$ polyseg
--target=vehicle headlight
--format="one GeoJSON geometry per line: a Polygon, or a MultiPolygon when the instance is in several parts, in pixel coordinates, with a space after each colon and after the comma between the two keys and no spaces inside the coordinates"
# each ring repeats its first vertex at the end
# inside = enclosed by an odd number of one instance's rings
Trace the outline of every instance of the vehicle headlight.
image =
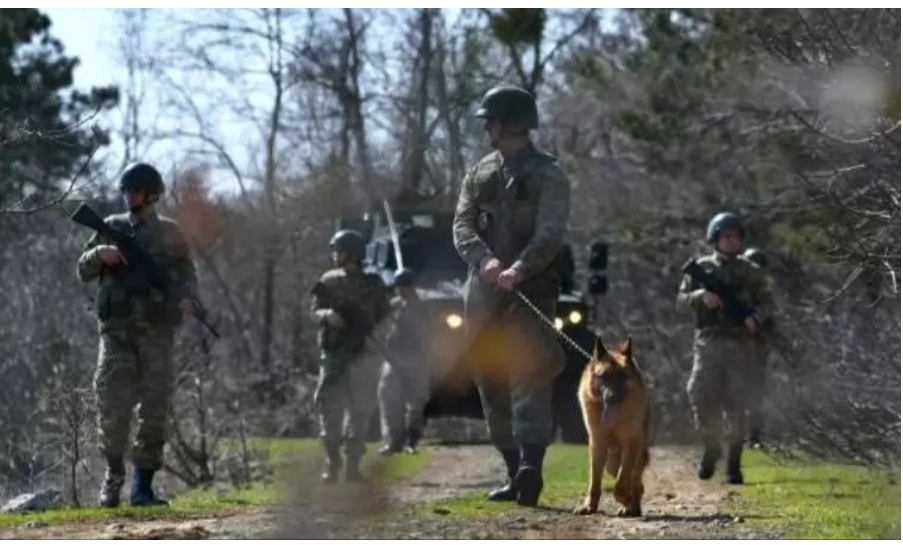
{"type": "Polygon", "coordinates": [[[575,310],[569,313],[568,318],[571,324],[579,324],[583,319],[583,315],[579,311],[575,310]]]}
{"type": "Polygon", "coordinates": [[[461,316],[455,313],[446,315],[446,323],[451,329],[455,329],[459,328],[463,324],[463,320],[461,316]]]}
{"type": "Polygon", "coordinates": [[[554,323],[555,329],[560,331],[562,329],[564,325],[564,321],[560,318],[556,317],[554,321],[554,323]]]}

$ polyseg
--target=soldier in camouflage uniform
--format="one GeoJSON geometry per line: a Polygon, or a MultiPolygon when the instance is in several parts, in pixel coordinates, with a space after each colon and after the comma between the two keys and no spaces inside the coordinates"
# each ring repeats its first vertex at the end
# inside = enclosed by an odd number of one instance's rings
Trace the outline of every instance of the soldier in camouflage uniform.
{"type": "MultiPolygon", "coordinates": [[[[501,331],[505,353],[493,355],[496,361],[478,361],[477,381],[491,441],[504,459],[508,471],[505,485],[489,494],[490,501],[517,501],[520,505],[535,506],[543,489],[542,466],[547,446],[552,440],[552,380],[565,369],[565,355],[554,334],[511,290],[518,289],[549,318],[553,318],[560,286],[555,260],[562,246],[569,214],[570,182],[555,158],[535,148],[528,132],[538,127],[538,113],[533,95],[518,87],[505,85],[488,90],[476,115],[485,119],[485,129],[495,150],[471,168],[462,182],[453,227],[455,248],[470,268],[465,290],[465,324],[471,346],[491,347],[498,344],[486,337],[501,331]]],[[[478,360],[486,355],[478,349],[473,357],[478,360]]]]}
{"type": "Polygon", "coordinates": [[[694,412],[695,423],[704,443],[704,452],[698,468],[698,477],[705,480],[712,477],[721,452],[722,415],[726,416],[729,425],[728,440],[729,448],[726,467],[726,481],[732,484],[743,484],[743,478],[740,466],[744,438],[746,400],[757,363],[754,356],[756,345],[755,332],[771,314],[772,302],[769,284],[760,268],[740,255],[743,246],[744,230],[738,217],[730,213],[720,213],[712,218],[707,229],[707,241],[715,247],[713,253],[696,260],[699,265],[736,291],[737,297],[755,309],[755,314],[739,324],[730,320],[722,310],[722,302],[717,295],[695,284],[689,275],[685,275],[680,286],[677,301],[678,305],[695,313],[694,358],[693,369],[686,389],[694,412]]]}
{"type": "Polygon", "coordinates": [[[152,487],[153,474],[161,467],[166,434],[167,413],[174,384],[172,357],[175,330],[181,323],[183,314],[193,314],[192,298],[197,296],[196,276],[187,241],[177,223],[156,213],[155,204],[164,191],[163,179],[155,168],[144,163],[128,166],[120,178],[119,186],[130,212],[108,216],[104,221],[115,229],[133,234],[138,243],[168,275],[187,297],[180,300],[167,299],[162,292],[137,281],[119,249],[104,237],[96,234],[87,241],[77,264],[77,276],[83,282],[98,281],[99,287],[96,304],[100,338],[98,365],[94,379],[101,453],[106,457],[107,467],[99,502],[106,507],[117,507],[125,477],[124,461],[133,409],[138,405],[138,430],[132,450],[134,469],[130,503],[134,505],[166,504],[154,494],[152,487]]]}
{"type": "Polygon", "coordinates": [[[429,374],[425,359],[425,351],[428,342],[422,327],[427,317],[414,284],[414,273],[409,269],[400,269],[394,276],[394,284],[398,291],[398,296],[392,300],[391,320],[386,345],[392,359],[384,362],[378,393],[381,415],[381,429],[385,444],[379,452],[384,455],[391,455],[405,450],[410,453],[415,452],[423,427],[423,411],[429,399],[429,374]]]}
{"type": "Polygon", "coordinates": [[[320,281],[331,289],[337,301],[326,301],[315,295],[312,302],[313,317],[319,324],[318,343],[321,350],[319,376],[315,397],[321,431],[321,437],[326,454],[326,467],[322,477],[325,482],[335,482],[342,466],[341,449],[343,442],[345,453],[345,477],[347,481],[361,481],[360,462],[366,449],[364,442],[371,415],[376,406],[377,386],[380,368],[378,359],[369,352],[367,337],[389,312],[389,301],[386,286],[378,275],[364,272],[362,266],[365,249],[364,240],[358,232],[351,230],[340,230],[330,241],[335,267],[322,275],[320,281]],[[361,313],[363,321],[351,322],[350,315],[342,315],[346,306],[361,313]],[[348,425],[343,435],[343,424],[348,425]]]}
{"type": "MultiPolygon", "coordinates": [[[[756,338],[755,365],[751,376],[752,380],[750,384],[747,405],[747,416],[749,433],[748,440],[750,446],[754,448],[761,448],[761,432],[763,420],[763,405],[766,392],[769,351],[769,343],[763,339],[756,338]]],[[[768,260],[764,252],[756,248],[751,247],[746,249],[743,255],[746,259],[758,265],[767,276],[768,273],[768,260]]],[[[765,323],[766,328],[769,323],[765,323]]]]}

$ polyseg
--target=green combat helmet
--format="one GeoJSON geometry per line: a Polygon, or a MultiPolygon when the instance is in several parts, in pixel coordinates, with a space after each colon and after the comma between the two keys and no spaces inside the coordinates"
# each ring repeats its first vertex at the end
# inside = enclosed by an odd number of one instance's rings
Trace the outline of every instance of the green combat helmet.
{"type": "Polygon", "coordinates": [[[710,243],[715,243],[719,234],[726,229],[736,228],[740,231],[741,237],[745,236],[745,232],[741,221],[737,215],[729,212],[722,212],[715,215],[709,222],[706,233],[706,240],[710,243]]]}
{"type": "Polygon", "coordinates": [[[494,118],[499,120],[503,126],[520,128],[526,130],[538,128],[538,109],[533,95],[523,88],[512,85],[499,85],[489,90],[482,99],[480,105],[475,114],[479,118],[494,118]]]}
{"type": "Polygon", "coordinates": [[[756,264],[760,267],[764,269],[768,266],[768,259],[766,254],[762,251],[758,249],[753,247],[748,247],[744,252],[742,256],[756,264]]]}
{"type": "Polygon", "coordinates": [[[119,181],[119,188],[120,192],[133,191],[138,192],[143,191],[150,195],[162,195],[166,189],[161,175],[157,169],[146,163],[133,163],[126,168],[122,174],[119,181]]]}
{"type": "Polygon", "coordinates": [[[363,261],[365,254],[365,243],[362,237],[357,231],[349,229],[344,229],[336,232],[330,241],[330,247],[336,251],[344,251],[359,261],[363,261]]]}

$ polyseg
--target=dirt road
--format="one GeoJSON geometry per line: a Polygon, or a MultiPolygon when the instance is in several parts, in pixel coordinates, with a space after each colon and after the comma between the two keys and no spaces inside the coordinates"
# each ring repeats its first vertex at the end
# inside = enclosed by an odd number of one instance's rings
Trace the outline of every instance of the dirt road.
{"type": "Polygon", "coordinates": [[[569,511],[581,498],[577,493],[570,504],[537,509],[518,509],[489,517],[464,517],[441,509],[416,516],[404,515],[412,506],[433,500],[484,491],[497,484],[503,467],[491,447],[483,445],[433,446],[430,468],[417,476],[386,489],[344,489],[329,496],[305,497],[301,493],[288,507],[231,512],[196,520],[177,520],[127,521],[120,523],[90,522],[34,527],[23,526],[0,532],[0,538],[36,539],[45,538],[155,538],[232,539],[276,537],[294,539],[384,538],[411,539],[448,538],[473,539],[609,539],[690,538],[694,539],[773,538],[777,536],[770,532],[749,527],[745,520],[728,512],[732,492],[720,482],[701,482],[693,476],[694,451],[676,447],[657,447],[652,450],[653,462],[646,475],[646,492],[643,518],[624,519],[611,516],[616,507],[608,494],[604,494],[599,514],[583,517],[573,516],[569,511]]]}

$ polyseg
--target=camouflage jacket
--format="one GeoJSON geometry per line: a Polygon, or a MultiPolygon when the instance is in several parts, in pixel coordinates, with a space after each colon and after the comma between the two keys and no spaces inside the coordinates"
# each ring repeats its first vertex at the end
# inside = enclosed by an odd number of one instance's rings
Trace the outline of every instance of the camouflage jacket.
{"type": "MultiPolygon", "coordinates": [[[[99,281],[95,308],[101,331],[144,325],[150,326],[167,325],[175,327],[181,323],[182,317],[177,301],[166,297],[162,291],[137,282],[136,277],[127,266],[119,265],[108,267],[101,262],[96,250],[98,246],[113,244],[107,238],[96,233],[86,242],[77,264],[77,276],[83,282],[99,281]]],[[[132,234],[139,245],[167,275],[174,285],[180,286],[192,296],[197,296],[197,283],[196,270],[191,258],[188,242],[178,224],[173,220],[153,212],[143,221],[132,212],[110,215],[104,221],[114,229],[132,234]]]]}
{"type": "Polygon", "coordinates": [[[410,300],[397,296],[392,299],[391,304],[390,318],[386,321],[387,325],[385,334],[386,344],[391,354],[404,361],[399,363],[404,364],[413,359],[417,359],[428,344],[427,337],[428,333],[425,325],[429,318],[426,313],[423,302],[417,297],[410,300]]]}
{"type": "Polygon", "coordinates": [[[497,151],[489,154],[470,169],[462,182],[453,225],[454,243],[459,254],[470,265],[470,275],[478,273],[479,262],[485,257],[493,256],[500,260],[504,268],[513,267],[523,272],[527,290],[531,284],[557,288],[558,276],[554,261],[562,247],[569,215],[570,191],[568,179],[555,158],[532,147],[506,159],[497,151]]]}
{"type": "Polygon", "coordinates": [[[364,348],[363,341],[389,314],[389,302],[387,288],[379,275],[360,271],[349,274],[343,268],[336,268],[325,272],[319,280],[331,289],[338,301],[331,306],[316,296],[312,297],[311,310],[313,318],[319,323],[318,344],[323,353],[336,353],[355,354],[364,348]],[[349,316],[342,316],[346,321],[346,328],[336,328],[331,326],[324,320],[317,317],[317,310],[328,308],[338,312],[349,309],[355,314],[360,313],[356,320],[349,316]]]}
{"type": "MultiPolygon", "coordinates": [[[[716,252],[696,260],[701,267],[727,285],[732,287],[740,300],[753,307],[763,323],[769,322],[773,314],[773,303],[769,278],[765,271],[751,261],[741,256],[731,259],[716,252]]],[[[711,334],[728,332],[746,331],[744,324],[731,324],[721,309],[709,309],[701,302],[705,289],[695,284],[689,275],[684,275],[678,291],[677,300],[678,305],[695,313],[696,329],[703,334],[711,334]]]]}

